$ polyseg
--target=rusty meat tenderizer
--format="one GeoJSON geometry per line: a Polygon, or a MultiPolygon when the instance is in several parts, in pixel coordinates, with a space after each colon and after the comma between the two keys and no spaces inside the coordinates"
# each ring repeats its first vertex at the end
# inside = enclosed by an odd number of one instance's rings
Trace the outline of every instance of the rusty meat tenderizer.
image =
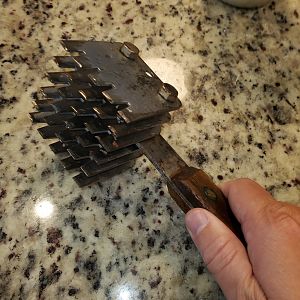
{"type": "Polygon", "coordinates": [[[103,181],[115,175],[132,166],[137,158],[144,153],[157,169],[165,180],[171,195],[184,212],[196,207],[202,207],[213,213],[220,219],[243,241],[243,236],[238,222],[232,213],[227,200],[219,189],[212,181],[210,177],[201,170],[188,166],[160,134],[162,124],[170,120],[169,112],[180,108],[181,104],[176,89],[169,84],[163,83],[144,61],[139,56],[139,50],[131,43],[106,42],[100,41],[81,41],[63,40],[62,44],[66,50],[70,52],[70,56],[56,56],[55,60],[59,67],[63,68],[63,72],[48,72],[48,78],[55,85],[41,88],[43,98],[35,101],[35,105],[38,111],[30,114],[33,121],[45,123],[49,125],[38,129],[43,138],[58,138],[57,142],[51,143],[50,147],[55,154],[64,153],[69,154],[60,161],[66,169],[72,169],[79,168],[80,173],[73,178],[79,186],[85,186],[97,181],[103,181]]]}

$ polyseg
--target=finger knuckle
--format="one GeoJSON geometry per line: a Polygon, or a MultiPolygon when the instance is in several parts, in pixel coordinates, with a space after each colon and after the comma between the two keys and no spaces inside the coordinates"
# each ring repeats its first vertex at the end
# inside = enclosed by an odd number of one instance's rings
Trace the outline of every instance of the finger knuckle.
{"type": "Polygon", "coordinates": [[[236,299],[251,300],[266,300],[264,293],[254,277],[252,273],[250,276],[248,276],[241,280],[239,284],[237,284],[236,291],[236,299]]]}
{"type": "Polygon", "coordinates": [[[300,231],[300,226],[298,221],[295,217],[292,207],[283,203],[278,201],[274,201],[263,209],[263,216],[270,225],[274,227],[277,231],[291,231],[295,229],[300,231]]]}
{"type": "Polygon", "coordinates": [[[248,188],[250,187],[255,188],[260,187],[256,182],[248,178],[240,178],[235,180],[234,179],[234,183],[231,188],[232,190],[232,194],[240,194],[241,192],[242,191],[246,189],[244,188],[248,188]]]}
{"type": "Polygon", "coordinates": [[[258,184],[254,181],[248,178],[239,178],[241,179],[237,179],[236,182],[240,184],[238,185],[247,186],[257,186],[258,184]]]}
{"type": "Polygon", "coordinates": [[[224,271],[232,262],[235,258],[237,254],[238,253],[231,240],[227,238],[227,239],[222,237],[218,237],[205,249],[203,257],[204,261],[206,264],[211,273],[216,274],[218,274],[224,271]]]}
{"type": "Polygon", "coordinates": [[[240,178],[236,180],[240,183],[252,185],[252,184],[256,184],[254,181],[248,178],[240,178]]]}

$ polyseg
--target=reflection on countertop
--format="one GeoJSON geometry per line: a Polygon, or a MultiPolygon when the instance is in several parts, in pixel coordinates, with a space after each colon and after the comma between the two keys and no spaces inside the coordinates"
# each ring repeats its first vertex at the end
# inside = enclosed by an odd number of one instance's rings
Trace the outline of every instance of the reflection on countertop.
{"type": "Polygon", "coordinates": [[[168,83],[172,85],[177,89],[178,93],[178,97],[183,101],[187,95],[188,91],[185,85],[186,80],[184,68],[180,64],[173,60],[164,58],[154,57],[144,58],[144,60],[162,81],[168,83]]]}
{"type": "Polygon", "coordinates": [[[0,299],[7,299],[179,299],[223,299],[222,293],[204,265],[185,229],[183,214],[171,199],[164,184],[153,166],[143,157],[139,158],[134,167],[108,181],[80,189],[71,178],[76,173],[65,171],[44,140],[37,133],[37,125],[32,125],[28,117],[38,87],[50,85],[43,73],[56,68],[50,57],[65,54],[59,43],[60,39],[86,39],[128,41],[135,43],[140,49],[142,57],[161,78],[177,87],[183,105],[181,109],[173,113],[171,122],[163,127],[162,134],[189,164],[204,169],[213,176],[216,182],[241,177],[249,177],[260,182],[277,198],[293,203],[300,203],[299,194],[299,115],[300,103],[299,82],[300,70],[299,9],[297,0],[279,0],[264,8],[251,10],[236,9],[216,0],[180,1],[175,5],[170,1],[79,1],[1,1],[0,79],[0,299]]]}
{"type": "Polygon", "coordinates": [[[36,217],[43,219],[45,219],[49,218],[53,215],[54,207],[50,200],[43,200],[35,204],[35,213],[36,217]]]}

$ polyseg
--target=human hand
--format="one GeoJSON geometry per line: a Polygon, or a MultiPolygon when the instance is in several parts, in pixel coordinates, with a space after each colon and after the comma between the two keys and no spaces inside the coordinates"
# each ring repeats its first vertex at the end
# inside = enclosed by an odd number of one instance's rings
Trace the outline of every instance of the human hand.
{"type": "Polygon", "coordinates": [[[300,300],[300,208],[295,206],[274,200],[271,195],[255,182],[248,179],[239,179],[220,185],[221,189],[228,200],[233,212],[241,224],[244,235],[247,242],[247,250],[236,236],[216,217],[205,209],[197,208],[190,210],[185,217],[186,225],[209,270],[214,276],[224,293],[227,299],[253,299],[300,300]]]}

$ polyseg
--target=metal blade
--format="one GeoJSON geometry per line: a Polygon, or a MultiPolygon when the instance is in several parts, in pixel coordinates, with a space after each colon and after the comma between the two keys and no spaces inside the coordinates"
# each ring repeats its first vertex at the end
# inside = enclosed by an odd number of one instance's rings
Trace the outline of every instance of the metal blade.
{"type": "Polygon", "coordinates": [[[84,129],[86,128],[85,123],[86,122],[90,121],[94,118],[92,117],[80,117],[76,116],[76,117],[71,118],[67,120],[65,120],[66,128],[76,130],[80,129],[84,129]]]}
{"type": "Polygon", "coordinates": [[[83,83],[83,82],[88,83],[92,82],[91,81],[89,77],[89,75],[97,72],[100,71],[96,68],[92,69],[93,68],[89,69],[83,69],[75,71],[63,72],[48,72],[48,77],[51,82],[55,84],[68,84],[76,82],[83,83]]]}
{"type": "Polygon", "coordinates": [[[81,166],[85,164],[89,161],[88,159],[76,160],[75,160],[70,156],[61,160],[61,161],[63,165],[66,170],[70,170],[75,168],[79,168],[81,166]]]}
{"type": "Polygon", "coordinates": [[[49,145],[51,149],[55,154],[60,153],[66,152],[66,149],[63,143],[59,141],[54,143],[53,143],[49,145]]]}
{"type": "Polygon", "coordinates": [[[69,119],[74,117],[74,114],[70,112],[54,113],[55,113],[48,116],[44,117],[44,121],[49,125],[61,125],[65,124],[65,122],[69,119]]]}
{"type": "Polygon", "coordinates": [[[65,125],[50,125],[52,126],[47,126],[39,128],[38,127],[38,131],[44,139],[53,138],[55,138],[57,134],[65,129],[65,125]]]}
{"type": "Polygon", "coordinates": [[[35,107],[38,111],[54,111],[54,109],[52,105],[53,104],[58,101],[61,101],[59,100],[52,99],[50,98],[45,98],[47,99],[37,100],[33,101],[33,103],[35,107]]]}
{"type": "Polygon", "coordinates": [[[81,166],[81,170],[89,177],[94,176],[100,173],[111,170],[132,160],[134,160],[140,156],[141,156],[142,152],[138,149],[138,150],[129,154],[115,159],[99,165],[94,161],[90,161],[85,164],[81,166]]]}
{"type": "Polygon", "coordinates": [[[68,84],[73,80],[70,77],[68,72],[48,72],[47,74],[48,78],[52,83],[57,84],[68,84]]]}
{"type": "Polygon", "coordinates": [[[46,87],[41,87],[40,90],[42,94],[44,97],[57,100],[62,99],[62,95],[59,92],[58,88],[55,86],[48,86],[46,87]]]}
{"type": "Polygon", "coordinates": [[[110,152],[119,149],[135,144],[139,142],[157,135],[160,133],[160,126],[156,126],[156,127],[151,128],[148,130],[141,131],[137,133],[131,135],[125,136],[119,139],[115,140],[111,135],[101,136],[95,136],[95,137],[103,147],[106,151],[110,152]]]}
{"type": "Polygon", "coordinates": [[[89,89],[90,87],[91,86],[87,83],[81,82],[83,83],[73,84],[69,86],[66,86],[58,88],[59,93],[61,94],[63,98],[72,99],[78,99],[82,98],[82,95],[79,93],[80,89],[89,89]]]}
{"type": "Polygon", "coordinates": [[[144,153],[162,175],[165,177],[171,178],[178,170],[182,168],[187,167],[187,164],[183,160],[161,135],[159,135],[139,143],[144,151],[144,153]]]}
{"type": "Polygon", "coordinates": [[[87,132],[86,133],[82,135],[77,137],[77,141],[81,146],[86,147],[93,147],[97,146],[101,147],[100,143],[99,142],[95,137],[95,136],[87,132]]]}
{"type": "Polygon", "coordinates": [[[157,136],[139,143],[138,144],[142,149],[144,153],[151,162],[156,168],[164,179],[168,184],[186,204],[188,207],[193,208],[192,204],[190,203],[173,182],[171,178],[181,169],[188,166],[183,160],[161,135],[157,135],[157,136]]]}
{"type": "Polygon", "coordinates": [[[72,157],[75,160],[85,159],[90,157],[90,150],[87,148],[81,146],[77,144],[76,144],[71,147],[68,147],[67,150],[68,152],[72,157]]]}
{"type": "Polygon", "coordinates": [[[74,131],[64,128],[64,130],[62,130],[56,134],[56,136],[62,143],[75,142],[77,137],[86,133],[86,131],[84,130],[74,130],[74,131]]]}
{"type": "Polygon", "coordinates": [[[97,174],[97,175],[90,177],[87,176],[82,172],[75,176],[73,178],[77,184],[81,187],[92,184],[93,183],[98,181],[100,183],[110,179],[112,177],[121,173],[133,166],[134,162],[135,161],[130,161],[127,163],[119,166],[115,168],[105,172],[97,174]]]}
{"type": "Polygon", "coordinates": [[[55,114],[55,111],[40,111],[38,112],[34,112],[30,113],[30,115],[32,122],[45,122],[45,117],[51,116],[51,115],[55,114]]]}
{"type": "Polygon", "coordinates": [[[114,124],[108,125],[108,127],[116,139],[130,134],[134,134],[147,129],[160,125],[169,121],[170,119],[170,114],[163,114],[165,115],[161,115],[135,122],[127,124],[114,124]]]}
{"type": "Polygon", "coordinates": [[[76,62],[72,56],[54,56],[54,60],[57,64],[59,67],[64,68],[72,68],[76,69],[80,67],[78,63],[76,62]]]}
{"type": "Polygon", "coordinates": [[[120,149],[109,153],[104,153],[104,151],[91,151],[90,156],[97,164],[103,164],[113,160],[130,154],[139,150],[139,149],[136,145],[132,145],[125,148],[120,149]]]}
{"type": "Polygon", "coordinates": [[[95,119],[90,121],[89,121],[86,123],[85,124],[86,128],[93,134],[99,134],[108,133],[109,131],[99,120],[95,119]]]}

